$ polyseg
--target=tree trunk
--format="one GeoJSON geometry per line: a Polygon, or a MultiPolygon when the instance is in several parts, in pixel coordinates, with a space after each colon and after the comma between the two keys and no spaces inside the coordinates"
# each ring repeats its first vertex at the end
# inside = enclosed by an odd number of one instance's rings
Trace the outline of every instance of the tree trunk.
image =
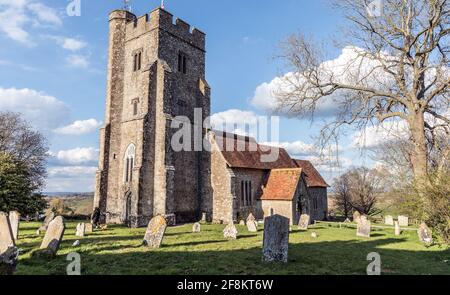
{"type": "Polygon", "coordinates": [[[426,143],[424,114],[422,111],[418,111],[409,119],[409,126],[411,134],[413,146],[413,149],[411,153],[411,163],[415,181],[418,182],[426,181],[426,178],[428,174],[427,147],[426,143]]]}

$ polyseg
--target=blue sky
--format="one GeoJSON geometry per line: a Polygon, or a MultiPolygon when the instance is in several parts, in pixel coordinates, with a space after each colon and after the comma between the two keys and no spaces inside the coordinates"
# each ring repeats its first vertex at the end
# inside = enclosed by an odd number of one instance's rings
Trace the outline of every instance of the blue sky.
{"type": "MultiPolygon", "coordinates": [[[[34,126],[48,137],[52,156],[49,162],[49,178],[46,191],[93,191],[98,144],[98,131],[104,116],[107,59],[108,15],[110,11],[123,6],[123,0],[81,0],[81,16],[67,16],[66,7],[71,1],[59,0],[0,0],[0,109],[21,112],[34,126]]],[[[343,18],[324,1],[290,0],[281,1],[233,0],[222,1],[200,0],[165,0],[166,9],[207,34],[207,78],[212,90],[212,112],[222,118],[231,117],[264,115],[268,111],[261,106],[265,99],[264,94],[256,95],[257,90],[264,83],[269,83],[284,71],[281,62],[275,58],[279,42],[288,35],[300,31],[319,39],[329,39],[340,35],[338,29],[343,23],[343,18]]],[[[282,118],[280,140],[293,156],[313,159],[314,137],[320,129],[320,121],[313,124],[305,120],[282,118]]],[[[330,169],[318,164],[327,181],[347,167],[364,163],[369,159],[351,146],[352,138],[351,134],[342,141],[342,167],[330,169]]],[[[132,0],[132,11],[138,15],[145,14],[160,5],[160,1],[132,0]]],[[[341,53],[341,49],[329,49],[336,59],[341,53]]]]}

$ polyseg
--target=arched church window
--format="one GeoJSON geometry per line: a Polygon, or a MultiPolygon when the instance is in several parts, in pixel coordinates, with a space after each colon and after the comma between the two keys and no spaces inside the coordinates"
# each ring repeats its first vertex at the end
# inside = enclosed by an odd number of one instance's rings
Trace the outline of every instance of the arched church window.
{"type": "Polygon", "coordinates": [[[124,164],[124,182],[128,183],[132,181],[132,172],[134,167],[135,159],[135,153],[136,149],[134,144],[130,144],[125,153],[124,164]]]}

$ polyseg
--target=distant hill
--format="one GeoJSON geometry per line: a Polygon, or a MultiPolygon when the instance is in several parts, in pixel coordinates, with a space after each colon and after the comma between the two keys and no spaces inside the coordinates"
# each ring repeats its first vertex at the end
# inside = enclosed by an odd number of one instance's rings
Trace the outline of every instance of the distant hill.
{"type": "Polygon", "coordinates": [[[45,193],[46,198],[49,203],[53,200],[58,199],[63,200],[64,206],[70,208],[74,215],[90,215],[93,211],[93,203],[94,193],[84,193],[62,192],[58,193],[45,193]]]}

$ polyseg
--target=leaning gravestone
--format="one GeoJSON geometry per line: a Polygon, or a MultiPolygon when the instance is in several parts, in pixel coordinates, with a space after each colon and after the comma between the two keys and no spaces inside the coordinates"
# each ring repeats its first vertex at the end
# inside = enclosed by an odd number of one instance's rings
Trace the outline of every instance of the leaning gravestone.
{"type": "Polygon", "coordinates": [[[409,218],[406,216],[398,216],[399,225],[402,227],[408,227],[409,225],[409,218]]]}
{"type": "Polygon", "coordinates": [[[354,223],[358,223],[361,217],[361,214],[357,211],[356,210],[353,214],[353,221],[354,223]]]}
{"type": "Polygon", "coordinates": [[[418,233],[418,234],[420,241],[426,244],[432,244],[433,240],[432,236],[432,232],[430,228],[424,223],[423,223],[419,226],[418,233]]]}
{"type": "Polygon", "coordinates": [[[392,216],[391,215],[387,215],[386,217],[385,215],[385,225],[389,225],[393,226],[394,224],[394,220],[392,216]]]}
{"type": "Polygon", "coordinates": [[[298,225],[298,229],[301,230],[308,230],[308,226],[310,221],[310,216],[307,214],[303,214],[300,216],[300,220],[298,225]]]}
{"type": "Polygon", "coordinates": [[[394,222],[395,230],[395,235],[398,236],[401,234],[401,229],[398,221],[396,221],[394,222]]]}
{"type": "Polygon", "coordinates": [[[223,231],[224,237],[224,238],[229,239],[237,239],[238,232],[233,222],[230,222],[223,231]]]}
{"type": "Polygon", "coordinates": [[[85,232],[86,234],[93,233],[93,224],[91,223],[86,223],[85,226],[85,232]]]}
{"type": "Polygon", "coordinates": [[[290,222],[288,218],[278,215],[275,215],[265,218],[264,224],[263,251],[262,262],[282,262],[287,263],[288,257],[289,231],[289,226],[290,222]]]}
{"type": "Polygon", "coordinates": [[[19,229],[20,218],[20,214],[16,211],[13,211],[9,212],[9,219],[12,232],[14,240],[17,241],[19,229]]]}
{"type": "Polygon", "coordinates": [[[167,227],[167,223],[166,219],[162,216],[155,216],[157,217],[152,218],[149,223],[144,237],[144,245],[145,245],[152,248],[158,248],[160,247],[167,227]]]}
{"type": "Polygon", "coordinates": [[[361,216],[357,225],[357,236],[359,237],[363,237],[370,238],[371,224],[371,223],[367,218],[366,216],[361,216]]]}
{"type": "Polygon", "coordinates": [[[76,228],[76,232],[75,236],[80,237],[84,237],[85,233],[85,223],[79,223],[76,228]]]}
{"type": "Polygon", "coordinates": [[[201,231],[201,224],[197,222],[197,224],[196,222],[193,226],[193,230],[192,228],[193,233],[200,233],[201,231]]]}
{"type": "Polygon", "coordinates": [[[6,252],[9,248],[15,247],[15,243],[13,235],[11,228],[9,219],[6,213],[2,212],[0,212],[0,254],[2,254],[6,252]]]}
{"type": "Polygon", "coordinates": [[[247,220],[246,225],[249,232],[256,232],[258,231],[257,226],[257,222],[254,220],[247,220]]]}
{"type": "Polygon", "coordinates": [[[45,219],[42,226],[38,229],[41,231],[46,231],[48,226],[49,226],[49,224],[55,217],[55,215],[53,211],[51,211],[45,218],[45,219]]]}
{"type": "Polygon", "coordinates": [[[64,234],[65,228],[64,220],[62,216],[58,216],[52,220],[49,224],[40,248],[37,252],[37,254],[42,254],[46,255],[55,256],[58,250],[64,234]]]}

